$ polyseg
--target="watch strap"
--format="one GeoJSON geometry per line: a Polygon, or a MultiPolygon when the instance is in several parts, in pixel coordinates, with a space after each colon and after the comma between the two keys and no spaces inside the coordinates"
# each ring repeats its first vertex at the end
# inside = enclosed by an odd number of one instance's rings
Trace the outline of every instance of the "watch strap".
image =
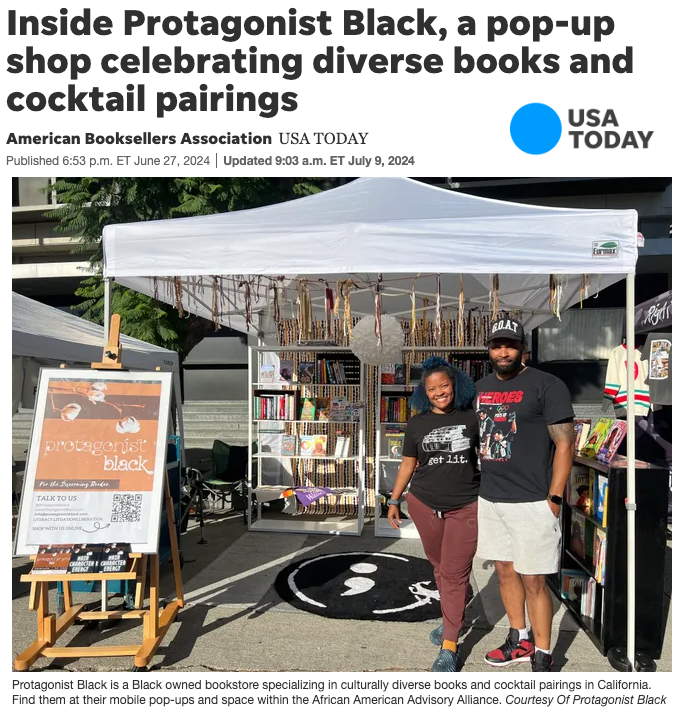
{"type": "Polygon", "coordinates": [[[547,499],[551,501],[553,503],[557,505],[561,505],[563,501],[562,497],[554,494],[548,494],[547,499]]]}
{"type": "Polygon", "coordinates": [[[386,500],[388,505],[400,506],[401,502],[401,500],[399,499],[394,499],[390,498],[386,500]]]}

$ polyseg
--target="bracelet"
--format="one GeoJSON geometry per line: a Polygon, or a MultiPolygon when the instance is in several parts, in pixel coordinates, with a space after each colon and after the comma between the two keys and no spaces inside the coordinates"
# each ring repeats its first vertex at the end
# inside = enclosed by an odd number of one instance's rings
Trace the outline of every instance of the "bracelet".
{"type": "Polygon", "coordinates": [[[399,499],[394,499],[390,498],[386,500],[388,505],[400,506],[401,502],[401,500],[399,499]]]}

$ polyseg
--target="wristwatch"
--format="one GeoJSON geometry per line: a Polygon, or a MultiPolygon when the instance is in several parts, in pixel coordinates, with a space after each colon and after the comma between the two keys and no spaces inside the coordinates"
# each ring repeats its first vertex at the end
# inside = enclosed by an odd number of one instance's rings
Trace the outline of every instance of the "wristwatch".
{"type": "Polygon", "coordinates": [[[401,500],[399,499],[394,499],[390,498],[386,500],[388,505],[400,506],[401,502],[401,500]]]}
{"type": "Polygon", "coordinates": [[[551,501],[553,503],[560,506],[563,502],[563,501],[562,497],[554,494],[548,494],[547,499],[551,501]]]}

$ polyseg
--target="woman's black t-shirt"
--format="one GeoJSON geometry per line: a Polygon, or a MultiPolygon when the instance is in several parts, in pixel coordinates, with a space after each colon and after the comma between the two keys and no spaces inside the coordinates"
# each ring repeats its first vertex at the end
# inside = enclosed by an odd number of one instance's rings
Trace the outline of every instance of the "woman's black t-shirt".
{"type": "Polygon", "coordinates": [[[437,511],[449,511],[461,508],[477,500],[480,483],[480,476],[477,464],[477,449],[479,445],[479,430],[475,410],[454,410],[448,414],[425,413],[411,417],[406,430],[402,455],[418,459],[418,466],[411,480],[411,492],[425,505],[437,511]]]}

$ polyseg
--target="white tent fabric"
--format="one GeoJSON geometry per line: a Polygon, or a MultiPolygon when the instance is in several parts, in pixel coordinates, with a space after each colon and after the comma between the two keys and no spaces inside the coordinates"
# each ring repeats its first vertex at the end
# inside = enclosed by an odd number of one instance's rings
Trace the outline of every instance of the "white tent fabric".
{"type": "MultiPolygon", "coordinates": [[[[46,366],[64,362],[75,364],[88,364],[102,361],[104,342],[104,331],[103,327],[13,292],[12,309],[13,400],[13,414],[17,411],[20,404],[27,363],[34,361],[46,366]]],[[[122,347],[122,363],[125,368],[142,371],[154,371],[157,367],[174,372],[173,385],[175,402],[179,411],[182,404],[179,369],[179,358],[177,353],[127,336],[121,335],[120,340],[122,347]]],[[[179,412],[178,425],[182,448],[182,462],[186,460],[183,451],[183,422],[179,412]]]]}
{"type": "MultiPolygon", "coordinates": [[[[467,308],[488,308],[491,274],[499,273],[499,299],[502,310],[519,310],[527,332],[551,318],[549,274],[561,275],[561,311],[579,301],[582,275],[589,275],[592,294],[634,272],[637,255],[637,213],[633,210],[594,210],[549,208],[484,199],[429,186],[404,178],[361,178],[347,185],[307,197],[259,209],[197,217],[106,226],[103,233],[104,275],[130,288],[175,303],[171,278],[181,276],[186,310],[212,319],[214,294],[220,290],[220,323],[235,329],[259,334],[268,341],[275,331],[269,315],[269,279],[252,285],[251,306],[256,318],[247,326],[244,288],[238,287],[242,275],[273,277],[286,274],[286,290],[296,277],[308,276],[333,285],[345,275],[367,284],[384,274],[385,313],[408,317],[411,308],[408,295],[415,277],[424,273],[414,284],[419,297],[436,294],[436,274],[441,273],[442,306],[457,306],[462,273],[467,308]],[[594,245],[614,243],[609,256],[594,256],[594,245]]],[[[373,312],[373,292],[353,290],[351,303],[354,315],[373,312]]],[[[313,316],[323,318],[323,300],[314,289],[313,316]]]]}
{"type": "Polygon", "coordinates": [[[262,208],[199,217],[106,226],[103,235],[105,277],[158,276],[312,274],[344,274],[362,272],[419,272],[482,274],[586,274],[591,273],[620,274],[633,273],[637,256],[637,213],[633,210],[591,210],[542,207],[484,199],[429,186],[404,178],[361,178],[344,186],[307,197],[262,208]],[[594,242],[618,242],[617,256],[594,258],[594,242]]]}
{"type": "MultiPolygon", "coordinates": [[[[12,299],[12,356],[22,356],[64,362],[84,363],[99,362],[102,358],[104,342],[104,331],[103,327],[13,292],[12,299]]],[[[139,370],[154,370],[159,366],[168,371],[179,371],[178,353],[126,336],[121,336],[123,367],[139,370]]]]}

